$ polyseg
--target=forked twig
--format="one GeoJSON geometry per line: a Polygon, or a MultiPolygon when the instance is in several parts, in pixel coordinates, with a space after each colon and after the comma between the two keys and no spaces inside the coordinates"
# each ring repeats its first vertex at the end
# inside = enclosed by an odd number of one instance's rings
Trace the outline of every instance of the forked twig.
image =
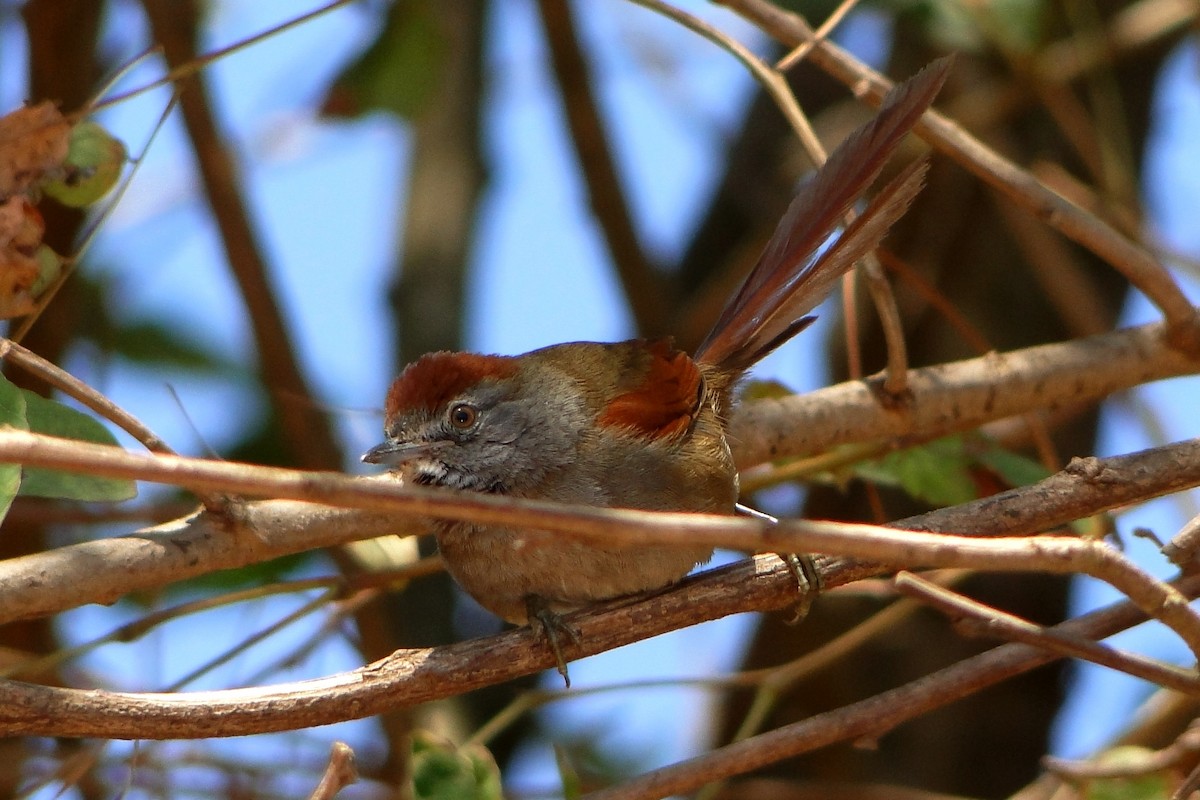
{"type": "MultiPolygon", "coordinates": [[[[661,0],[630,0],[671,19],[714,43],[739,60],[774,100],[813,163],[818,167],[825,163],[827,155],[809,120],[793,94],[781,69],[773,67],[754,55],[747,47],[715,27],[661,0]]],[[[893,397],[903,396],[907,385],[907,352],[898,307],[882,268],[873,254],[867,254],[862,260],[867,287],[880,319],[887,346],[887,358],[884,389],[893,397]]],[[[854,4],[855,0],[849,0],[825,23],[819,36],[832,29],[854,4]]],[[[857,216],[852,209],[846,214],[846,223],[851,226],[857,216]]],[[[858,372],[853,366],[855,349],[851,346],[852,374],[858,372]]],[[[790,63],[795,63],[804,53],[797,53],[790,63]]],[[[848,274],[844,286],[852,286],[852,280],[848,274]]]]}
{"type": "MultiPolygon", "coordinates": [[[[1063,234],[1115,267],[1163,312],[1172,345],[1189,352],[1200,352],[1200,317],[1169,272],[1152,254],[1105,222],[1050,189],[1024,169],[995,152],[947,118],[931,108],[914,131],[938,150],[1063,234]]],[[[843,49],[827,41],[814,40],[814,32],[803,19],[764,0],[721,0],[722,3],[791,48],[807,41],[814,41],[808,59],[860,95],[877,102],[893,84],[843,49]]]]}
{"type": "Polygon", "coordinates": [[[1087,639],[1071,637],[978,602],[907,571],[900,571],[893,581],[901,593],[923,602],[952,617],[965,631],[979,635],[999,638],[1043,648],[1062,656],[1082,659],[1141,678],[1163,687],[1200,697],[1200,676],[1193,670],[1186,670],[1130,653],[1121,652],[1087,639]]]}

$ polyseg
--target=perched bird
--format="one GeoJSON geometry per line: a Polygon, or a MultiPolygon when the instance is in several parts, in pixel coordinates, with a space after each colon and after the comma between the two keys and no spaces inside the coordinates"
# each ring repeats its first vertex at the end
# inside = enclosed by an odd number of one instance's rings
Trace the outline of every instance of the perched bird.
{"type": "MultiPolygon", "coordinates": [[[[874,118],[853,132],[795,196],[760,258],[693,356],[675,348],[669,339],[561,343],[516,356],[445,352],[429,353],[407,366],[390,387],[385,404],[385,441],[367,452],[362,460],[395,468],[412,484],[594,506],[733,514],[740,489],[726,433],[736,384],[748,369],[812,321],[808,315],[852,264],[874,248],[921,188],[925,164],[917,161],[892,180],[830,245],[821,249],[939,91],[949,66],[941,61],[891,91],[874,118]]],[[[557,634],[563,630],[557,615],[598,601],[669,585],[712,556],[708,546],[603,546],[536,531],[440,520],[434,523],[439,548],[451,576],[481,605],[511,623],[540,622],[566,678],[557,634]]]]}

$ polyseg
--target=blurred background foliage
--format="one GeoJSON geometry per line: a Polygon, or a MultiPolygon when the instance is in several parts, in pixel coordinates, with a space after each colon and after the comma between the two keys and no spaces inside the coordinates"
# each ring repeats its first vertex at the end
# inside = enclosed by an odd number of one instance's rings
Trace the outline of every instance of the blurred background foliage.
{"type": "MultiPolygon", "coordinates": [[[[84,109],[117,74],[111,93],[129,92],[171,69],[203,65],[175,99],[167,87],[107,106],[97,116],[138,159],[133,182],[109,217],[42,202],[48,244],[81,260],[23,342],[129,407],[184,452],[315,469],[351,469],[380,426],[376,409],[390,375],[421,352],[469,347],[512,352],[559,340],[673,333],[684,346],[696,344],[724,293],[753,257],[809,165],[775,104],[724,53],[633,3],[547,0],[354,2],[209,62],[202,56],[298,16],[296,4],[174,0],[11,0],[0,5],[0,87],[5,111],[30,98],[84,109]],[[81,253],[82,238],[98,224],[99,238],[81,253]],[[156,136],[156,117],[178,100],[156,136]]],[[[1188,38],[1198,10],[1191,3],[1115,0],[864,0],[836,37],[896,78],[951,50],[959,56],[939,106],[987,143],[1139,237],[1145,229],[1142,190],[1162,65],[1188,38]],[[1085,64],[1075,73],[1047,71],[1064,62],[1085,64]]],[[[679,691],[664,700],[643,695],[571,723],[571,701],[547,715],[527,713],[486,741],[492,756],[457,751],[417,729],[461,743],[537,681],[533,679],[367,722],[251,741],[142,745],[57,741],[1,741],[0,796],[43,782],[69,785],[66,796],[296,796],[323,765],[323,742],[336,735],[354,743],[366,781],[344,796],[385,796],[415,770],[422,796],[495,796],[495,765],[520,792],[606,783],[729,737],[745,718],[750,694],[679,691]]],[[[918,366],[1099,332],[1115,326],[1127,288],[1116,272],[1053,236],[957,167],[935,160],[928,188],[888,242],[912,363],[918,366]],[[930,287],[970,322],[969,337],[919,287],[930,287]]],[[[1034,777],[1068,685],[1062,669],[1044,669],[910,724],[868,747],[844,745],[767,769],[765,778],[894,783],[971,797],[1005,797],[1034,777]]],[[[186,688],[272,681],[348,668],[406,646],[432,646],[496,629],[438,573],[398,591],[339,595],[233,672],[207,672],[186,688]]],[[[221,592],[408,562],[431,550],[356,551],[296,558],[195,581],[117,605],[4,627],[5,663],[57,652],[156,610],[221,592]]],[[[171,630],[22,677],[75,685],[162,689],[311,595],[177,619],[171,630]]],[[[772,726],[827,710],[929,672],[987,646],[958,636],[939,618],[915,614],[831,669],[787,687],[765,723],[772,726]]],[[[799,630],[767,618],[665,644],[669,674],[693,676],[695,663],[754,668],[796,658],[881,609],[882,600],[867,593],[824,598],[799,630]]],[[[187,498],[152,488],[122,520],[19,499],[0,536],[0,558],[177,516],[187,498]]],[[[776,511],[842,519],[893,519],[928,507],[896,488],[856,481],[802,492],[774,489],[755,500],[776,511]]],[[[1040,623],[1063,618],[1069,598],[1063,579],[977,577],[963,591],[1040,623]]],[[[803,62],[787,74],[798,100],[830,142],[868,113],[827,76],[803,62]]],[[[830,324],[769,366],[796,388],[847,377],[844,337],[830,324]]],[[[1096,414],[1085,410],[1053,420],[1054,443],[1006,442],[1055,466],[1096,450],[1096,414]]],[[[714,6],[681,3],[769,58],[783,53],[746,23],[714,6]]],[[[883,366],[883,337],[868,312],[860,316],[863,370],[883,366]]],[[[640,674],[611,660],[583,676],[594,684],[640,674]]],[[[815,25],[835,9],[832,2],[789,3],[815,25]]],[[[9,368],[11,379],[42,394],[46,388],[9,368]]]]}

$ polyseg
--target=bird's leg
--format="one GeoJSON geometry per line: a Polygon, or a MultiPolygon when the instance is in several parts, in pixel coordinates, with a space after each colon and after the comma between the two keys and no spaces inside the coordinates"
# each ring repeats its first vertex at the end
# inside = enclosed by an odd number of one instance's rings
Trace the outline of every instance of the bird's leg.
{"type": "Polygon", "coordinates": [[[566,663],[561,651],[560,634],[564,635],[575,644],[580,644],[580,634],[576,629],[564,622],[561,616],[551,610],[546,600],[538,595],[532,594],[525,597],[528,620],[531,628],[540,628],[540,629],[555,657],[557,670],[564,680],[566,688],[570,688],[570,680],[566,663]]]}
{"type": "MultiPolygon", "coordinates": [[[[791,616],[786,622],[790,625],[799,624],[807,615],[815,599],[822,587],[822,582],[813,557],[808,554],[778,553],[779,557],[785,562],[797,585],[798,597],[796,601],[791,607],[791,616]]],[[[765,521],[776,525],[779,519],[740,503],[734,507],[738,514],[765,521]]]]}

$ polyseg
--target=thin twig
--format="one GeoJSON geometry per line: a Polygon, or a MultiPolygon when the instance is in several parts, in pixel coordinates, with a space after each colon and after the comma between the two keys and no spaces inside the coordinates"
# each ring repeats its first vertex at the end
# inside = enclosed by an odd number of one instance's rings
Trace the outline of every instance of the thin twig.
{"type": "Polygon", "coordinates": [[[1184,761],[1191,763],[1200,749],[1200,730],[1194,722],[1168,746],[1153,752],[1144,753],[1133,762],[1105,762],[1102,758],[1083,761],[1047,756],[1042,759],[1044,766],[1053,773],[1077,780],[1138,777],[1165,771],[1178,766],[1184,761]]]}
{"type": "Polygon", "coordinates": [[[330,602],[337,594],[338,589],[326,589],[317,596],[309,600],[296,609],[262,629],[247,636],[223,652],[211,658],[171,684],[166,691],[170,693],[177,692],[189,684],[221,666],[257,644],[265,640],[284,628],[318,610],[330,602]]]}
{"type": "Polygon", "coordinates": [[[320,782],[311,795],[309,800],[331,800],[345,787],[358,781],[359,777],[353,751],[347,744],[336,740],[332,745],[329,760],[320,782]]]}
{"type": "MultiPolygon", "coordinates": [[[[14,341],[0,338],[0,359],[6,359],[47,383],[119,427],[152,452],[163,454],[176,454],[174,450],[162,439],[133,415],[87,384],[14,341]]],[[[198,493],[198,498],[209,511],[218,512],[226,507],[227,499],[216,493],[198,493]]]]}
{"type": "MultiPolygon", "coordinates": [[[[290,29],[301,26],[325,14],[352,3],[357,0],[331,0],[331,2],[261,32],[197,57],[172,69],[162,77],[129,91],[96,101],[88,109],[90,114],[108,107],[119,104],[163,86],[178,83],[198,73],[216,61],[247,48],[290,29]]],[[[144,58],[143,54],[136,58],[144,58]]]]}
{"type": "MultiPolygon", "coordinates": [[[[342,464],[342,454],[326,415],[315,410],[311,391],[299,363],[271,283],[267,278],[268,270],[239,185],[237,169],[221,137],[209,103],[206,86],[198,75],[192,75],[188,87],[181,86],[180,106],[212,212],[223,243],[228,265],[237,283],[251,323],[264,381],[280,417],[285,440],[296,463],[309,468],[329,468],[342,464]]],[[[168,63],[174,68],[196,61],[194,15],[185,12],[188,7],[161,0],[143,0],[143,6],[168,63]]]]}
{"type": "MultiPolygon", "coordinates": [[[[908,390],[908,355],[903,324],[897,302],[891,286],[876,255],[870,254],[860,262],[861,269],[855,274],[862,276],[877,313],[886,348],[886,361],[882,389],[892,401],[906,402],[908,390]]],[[[854,217],[853,212],[848,217],[854,217]]]]}
{"type": "MultiPolygon", "coordinates": [[[[810,122],[797,101],[782,72],[760,59],[738,41],[700,19],[660,0],[631,0],[675,21],[712,42],[739,60],[774,100],[813,163],[818,167],[826,161],[826,152],[810,122]]],[[[906,390],[907,352],[898,308],[894,296],[879,264],[873,255],[863,259],[865,277],[870,295],[876,307],[886,339],[888,356],[884,389],[894,397],[903,396],[906,390]]],[[[856,216],[852,210],[845,217],[848,225],[856,216]]],[[[830,17],[830,26],[835,25],[839,16],[830,17]]],[[[853,282],[848,275],[843,284],[849,286],[853,282]]],[[[853,292],[846,292],[847,304],[853,292]]],[[[848,351],[853,355],[857,348],[851,347],[848,351]]],[[[853,316],[846,314],[848,325],[853,316]]],[[[852,364],[851,374],[856,374],[852,364]]]]}
{"type": "MultiPolygon", "coordinates": [[[[1168,270],[1143,248],[1100,219],[1052,191],[1025,170],[996,153],[946,117],[931,108],[914,131],[937,149],[1062,233],[1112,265],[1149,298],[1163,312],[1172,345],[1188,352],[1200,352],[1200,318],[1168,270]]],[[[725,5],[789,47],[813,39],[814,43],[809,60],[852,89],[856,95],[878,102],[893,84],[844,50],[827,41],[814,41],[812,30],[803,19],[764,0],[720,0],[725,5]]]]}
{"type": "MultiPolygon", "coordinates": [[[[684,794],[707,783],[745,773],[777,761],[815,750],[831,743],[878,737],[900,724],[989,686],[1057,659],[1056,655],[1021,644],[1008,644],[957,663],[905,685],[852,704],[793,723],[691,759],[658,769],[616,786],[587,795],[588,800],[649,800],[676,794],[684,794]]],[[[1131,610],[1125,603],[1057,625],[1054,630],[1073,636],[1097,639],[1110,635],[1127,626],[1118,617],[1131,610]]],[[[1200,589],[1200,578],[1193,577],[1179,583],[1179,588],[1190,596],[1200,589]]]]}
{"type": "Polygon", "coordinates": [[[626,195],[619,182],[617,168],[592,89],[588,65],[579,42],[571,4],[555,0],[539,0],[538,6],[555,76],[576,153],[588,190],[592,212],[598,221],[639,331],[646,336],[666,334],[667,316],[664,312],[671,305],[666,282],[647,256],[639,240],[626,195]]]}
{"type": "Polygon", "coordinates": [[[0,338],[0,359],[5,359],[57,389],[121,428],[150,451],[162,454],[176,454],[172,448],[139,420],[87,384],[19,344],[8,339],[0,338]]]}
{"type": "Polygon", "coordinates": [[[1200,697],[1200,678],[1194,670],[1186,670],[1129,653],[1118,651],[1090,640],[1067,637],[1062,634],[970,599],[909,572],[901,570],[893,581],[901,593],[930,605],[961,623],[965,631],[1044,648],[1061,656],[1083,659],[1189,695],[1200,697]]]}
{"type": "Polygon", "coordinates": [[[1200,763],[1189,772],[1189,773],[1172,794],[1170,800],[1185,800],[1192,797],[1196,791],[1200,790],[1200,763]]]}
{"type": "Polygon", "coordinates": [[[780,72],[786,72],[804,59],[816,43],[827,38],[832,32],[858,4],[858,0],[842,0],[830,15],[816,28],[813,38],[801,43],[776,62],[775,68],[780,72]]]}
{"type": "Polygon", "coordinates": [[[730,741],[741,741],[761,731],[781,698],[792,688],[817,672],[830,666],[883,633],[891,630],[920,606],[915,602],[903,600],[891,604],[817,648],[785,664],[741,672],[735,677],[742,682],[757,683],[758,687],[742,720],[730,741]]]}

